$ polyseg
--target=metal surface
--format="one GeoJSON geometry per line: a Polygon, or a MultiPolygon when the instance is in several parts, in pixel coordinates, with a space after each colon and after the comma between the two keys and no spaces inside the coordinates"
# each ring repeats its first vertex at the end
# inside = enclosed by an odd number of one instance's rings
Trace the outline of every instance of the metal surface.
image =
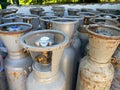
{"type": "Polygon", "coordinates": [[[78,26],[79,18],[78,20],[69,18],[59,18],[61,19],[56,19],[52,20],[52,28],[58,30],[62,31],[68,35],[69,37],[69,43],[67,47],[65,49],[63,53],[62,59],[61,61],[61,65],[60,63],[63,72],[64,72],[66,79],[66,86],[65,90],[72,90],[73,82],[74,75],[73,72],[74,74],[75,65],[77,61],[76,56],[77,58],[77,53],[76,55],[78,48],[79,50],[80,45],[79,47],[75,45],[80,44],[80,43],[75,41],[77,40],[75,39],[75,40],[71,38],[73,38],[76,31],[78,26]],[[73,40],[73,44],[72,42],[73,40]],[[75,50],[76,48],[76,52],[75,50]]]}
{"type": "Polygon", "coordinates": [[[68,15],[76,15],[76,13],[81,11],[81,9],[72,8],[68,8],[68,15]]]}
{"type": "Polygon", "coordinates": [[[116,27],[107,25],[91,25],[87,27],[87,30],[89,34],[89,52],[88,56],[84,57],[80,64],[78,73],[78,77],[77,86],[76,90],[109,90],[111,85],[111,83],[113,79],[114,73],[114,69],[111,63],[111,57],[116,49],[120,42],[120,29],[116,27]]]}
{"type": "Polygon", "coordinates": [[[61,60],[60,66],[65,75],[66,79],[66,81],[65,90],[72,90],[72,86],[73,82],[74,73],[75,61],[74,63],[75,57],[75,51],[73,47],[69,45],[64,49],[64,50],[61,60]]]}
{"type": "Polygon", "coordinates": [[[65,8],[60,6],[53,6],[52,9],[54,12],[55,16],[63,17],[64,15],[65,8]]]}
{"type": "Polygon", "coordinates": [[[84,24],[87,25],[89,24],[89,19],[91,18],[95,18],[97,16],[93,13],[89,12],[79,12],[75,15],[82,16],[84,16],[84,24]]]}
{"type": "Polygon", "coordinates": [[[6,15],[3,17],[2,18],[3,23],[18,22],[21,22],[22,20],[21,21],[19,17],[24,13],[14,13],[12,14],[6,15]]]}
{"type": "Polygon", "coordinates": [[[77,29],[78,23],[79,21],[75,19],[67,18],[58,18],[60,19],[56,19],[52,20],[52,28],[58,30],[62,31],[68,35],[69,37],[69,39],[71,39],[73,34],[74,34],[77,29]]]}
{"type": "Polygon", "coordinates": [[[39,16],[43,16],[44,14],[44,9],[42,8],[31,8],[30,11],[31,14],[34,14],[39,16]]]}
{"type": "Polygon", "coordinates": [[[84,57],[86,54],[85,50],[86,46],[87,45],[89,40],[88,41],[89,38],[88,33],[86,29],[87,26],[86,25],[82,25],[79,29],[80,34],[79,32],[80,35],[79,36],[81,40],[81,54],[82,52],[81,56],[84,57]]]}
{"type": "Polygon", "coordinates": [[[112,25],[116,26],[118,23],[116,20],[108,19],[106,19],[102,17],[100,18],[101,17],[97,18],[93,18],[89,19],[91,25],[92,24],[99,24],[112,25]]]}
{"type": "Polygon", "coordinates": [[[115,69],[114,78],[112,82],[112,84],[110,90],[119,90],[120,88],[120,46],[118,46],[118,47],[113,55],[112,59],[112,63],[115,69]]]}
{"type": "Polygon", "coordinates": [[[31,30],[32,29],[32,25],[30,24],[19,22],[14,22],[16,23],[11,23],[1,24],[0,27],[0,37],[6,47],[8,51],[8,55],[5,61],[6,61],[5,64],[5,70],[6,74],[9,87],[9,90],[25,90],[25,83],[27,76],[31,70],[32,60],[28,54],[26,54],[20,44],[20,37],[25,33],[31,30]]]}
{"type": "Polygon", "coordinates": [[[19,10],[16,8],[10,8],[8,9],[3,9],[0,11],[2,15],[3,16],[14,13],[15,13],[19,10]]]}
{"type": "Polygon", "coordinates": [[[37,15],[32,14],[30,15],[22,15],[18,18],[22,20],[22,22],[28,23],[33,25],[33,30],[37,30],[39,27],[40,23],[39,16],[37,15]]]}
{"type": "Polygon", "coordinates": [[[116,20],[117,22],[118,17],[116,15],[104,13],[101,13],[97,16],[95,17],[107,19],[116,20]]]}
{"type": "Polygon", "coordinates": [[[33,64],[33,71],[29,76],[26,83],[26,90],[65,90],[65,78],[63,72],[62,73],[59,67],[62,54],[63,51],[65,47],[68,43],[69,40],[67,35],[62,32],[54,30],[42,30],[40,31],[34,31],[25,35],[21,38],[21,43],[25,49],[29,50],[32,57],[35,62],[35,64],[33,64]],[[39,62],[38,60],[39,58],[39,62]]]}
{"type": "Polygon", "coordinates": [[[76,30],[80,30],[78,29],[83,25],[84,21],[84,17],[82,16],[70,15],[65,17],[68,18],[74,19],[79,21],[78,24],[77,28],[76,29],[76,30]]]}
{"type": "Polygon", "coordinates": [[[3,59],[1,55],[0,56],[0,90],[8,90],[8,86],[5,73],[4,70],[3,63],[3,59]]]}
{"type": "Polygon", "coordinates": [[[31,68],[32,63],[33,63],[31,58],[28,54],[28,56],[24,56],[24,58],[21,54],[21,57],[18,58],[17,56],[16,60],[14,55],[14,59],[12,59],[9,57],[6,58],[5,66],[5,70],[6,74],[9,87],[9,90],[26,90],[25,87],[26,79],[30,73],[32,69],[31,68]]]}
{"type": "Polygon", "coordinates": [[[107,9],[97,8],[96,10],[100,12],[101,13],[105,13],[110,14],[119,15],[120,11],[119,9],[107,9]]]}
{"type": "Polygon", "coordinates": [[[51,20],[58,18],[57,16],[41,16],[40,19],[40,25],[42,29],[52,29],[52,24],[51,20]]]}

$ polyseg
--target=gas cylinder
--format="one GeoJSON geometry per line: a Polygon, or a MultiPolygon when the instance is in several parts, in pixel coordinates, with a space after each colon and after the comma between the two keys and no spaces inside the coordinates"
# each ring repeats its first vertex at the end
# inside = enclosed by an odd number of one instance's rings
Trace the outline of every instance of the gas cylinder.
{"type": "Polygon", "coordinates": [[[76,15],[76,13],[81,11],[81,9],[73,8],[68,8],[67,11],[68,11],[68,15],[76,15]]]}
{"type": "Polygon", "coordinates": [[[4,67],[3,62],[4,64],[2,56],[0,54],[0,90],[8,90],[8,87],[6,77],[4,70],[4,67]]]}
{"type": "Polygon", "coordinates": [[[81,12],[94,12],[94,10],[90,8],[81,8],[81,12]]]}
{"type": "Polygon", "coordinates": [[[75,19],[67,18],[58,18],[60,19],[56,19],[52,20],[52,27],[53,29],[62,31],[68,35],[69,37],[69,43],[67,47],[65,49],[63,53],[63,55],[61,61],[60,67],[61,67],[65,75],[66,79],[66,86],[65,90],[72,90],[73,81],[74,73],[75,67],[74,69],[75,65],[75,64],[77,61],[76,59],[77,55],[75,55],[76,53],[74,48],[72,44],[72,42],[73,38],[72,40],[73,35],[75,32],[77,28],[78,23],[79,21],[75,19]]]}
{"type": "Polygon", "coordinates": [[[103,17],[99,18],[101,17],[97,18],[93,18],[89,19],[90,24],[102,24],[113,25],[115,26],[119,23],[115,20],[109,19],[101,18],[103,17]]]}
{"type": "MultiPolygon", "coordinates": [[[[119,23],[116,21],[111,19],[99,18],[92,18],[89,20],[91,24],[97,24],[110,25],[115,26],[119,23]]],[[[89,50],[89,45],[87,43],[85,50],[85,55],[87,55],[89,50]]]]}
{"type": "Polygon", "coordinates": [[[49,11],[51,12],[48,11],[46,12],[44,12],[44,16],[55,16],[53,11],[49,11]]]}
{"type": "Polygon", "coordinates": [[[37,8],[30,8],[30,13],[33,14],[40,16],[43,16],[44,14],[44,9],[43,8],[39,8],[35,7],[37,8]]]}
{"type": "MultiPolygon", "coordinates": [[[[79,20],[78,25],[76,29],[76,30],[80,30],[79,29],[83,24],[84,20],[84,16],[80,15],[82,16],[70,15],[65,17],[68,18],[79,20]]],[[[78,32],[77,31],[77,33],[78,33],[78,32]]]]}
{"type": "Polygon", "coordinates": [[[75,15],[82,16],[84,16],[84,20],[83,24],[79,29],[81,42],[82,43],[81,46],[82,57],[86,56],[85,55],[85,48],[88,42],[88,34],[86,30],[86,25],[89,25],[89,19],[91,18],[95,18],[97,16],[93,13],[89,12],[79,12],[75,15]]]}
{"type": "Polygon", "coordinates": [[[32,67],[33,69],[32,73],[29,75],[26,84],[26,90],[65,90],[65,78],[64,74],[59,67],[62,54],[65,47],[68,43],[69,40],[67,35],[62,32],[55,30],[41,30],[39,31],[34,31],[29,33],[25,35],[21,38],[21,43],[26,50],[29,50],[32,57],[35,62],[32,67]]]}
{"type": "Polygon", "coordinates": [[[8,56],[6,57],[5,64],[5,70],[6,74],[9,87],[9,90],[26,90],[25,87],[25,82],[27,77],[29,73],[30,71],[31,73],[31,66],[33,61],[32,60],[28,53],[26,53],[24,49],[21,47],[20,42],[20,37],[25,33],[31,30],[32,29],[32,25],[30,24],[25,23],[21,22],[13,22],[15,23],[11,23],[1,24],[0,27],[0,37],[6,47],[8,51],[8,56]]]}
{"type": "Polygon", "coordinates": [[[83,25],[79,28],[79,32],[81,33],[78,33],[81,40],[81,57],[84,57],[86,55],[85,48],[86,50],[86,45],[87,45],[89,40],[87,39],[89,39],[87,30],[86,29],[87,25],[83,25]]]}
{"type": "Polygon", "coordinates": [[[41,16],[40,19],[40,25],[42,29],[52,29],[52,25],[51,20],[59,17],[55,16],[41,16]]]}
{"type": "Polygon", "coordinates": [[[100,17],[107,19],[111,19],[117,21],[118,17],[116,15],[104,13],[101,13],[97,16],[95,17],[99,17],[102,18],[100,17]]]}
{"type": "Polygon", "coordinates": [[[24,13],[12,13],[14,14],[10,14],[6,15],[3,17],[2,18],[3,23],[18,22],[19,22],[23,21],[18,18],[24,13]]]}
{"type": "Polygon", "coordinates": [[[78,77],[77,86],[76,90],[109,90],[111,85],[111,83],[113,79],[114,73],[114,69],[112,64],[111,63],[111,57],[118,46],[120,42],[120,29],[114,26],[106,25],[101,25],[93,24],[95,25],[90,25],[86,28],[88,32],[89,36],[89,54],[83,58],[80,64],[78,73],[78,77]]]}
{"type": "Polygon", "coordinates": [[[95,18],[97,16],[93,13],[89,12],[79,12],[75,15],[82,16],[84,16],[84,24],[87,25],[89,24],[89,19],[91,18],[95,18]]]}
{"type": "Polygon", "coordinates": [[[115,69],[114,78],[112,82],[112,84],[110,90],[119,90],[120,88],[120,44],[113,55],[112,59],[112,63],[115,69]]]}
{"type": "Polygon", "coordinates": [[[33,30],[37,30],[39,27],[40,23],[39,16],[38,15],[30,14],[32,15],[28,15],[22,14],[24,15],[20,15],[19,19],[23,20],[21,21],[27,23],[32,24],[33,28],[33,30]]]}
{"type": "Polygon", "coordinates": [[[61,6],[52,6],[52,10],[54,11],[54,15],[59,17],[63,17],[64,16],[65,8],[61,6]]]}

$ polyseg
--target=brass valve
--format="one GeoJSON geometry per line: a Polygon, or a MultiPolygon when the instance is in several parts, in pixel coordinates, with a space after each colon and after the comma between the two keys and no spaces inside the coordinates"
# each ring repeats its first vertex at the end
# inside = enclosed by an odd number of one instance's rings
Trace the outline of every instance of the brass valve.
{"type": "Polygon", "coordinates": [[[45,64],[49,64],[51,62],[52,58],[51,59],[52,54],[49,50],[48,52],[43,52],[39,55],[35,57],[36,61],[39,63],[45,64]]]}

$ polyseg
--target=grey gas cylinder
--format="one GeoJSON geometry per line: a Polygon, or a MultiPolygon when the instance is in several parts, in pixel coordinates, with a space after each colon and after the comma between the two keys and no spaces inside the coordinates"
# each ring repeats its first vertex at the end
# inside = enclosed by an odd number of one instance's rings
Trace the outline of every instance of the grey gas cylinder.
{"type": "Polygon", "coordinates": [[[0,27],[0,37],[6,47],[8,51],[8,56],[6,57],[5,64],[5,71],[7,78],[9,89],[10,90],[26,90],[25,87],[25,82],[28,75],[31,71],[31,66],[33,62],[31,58],[28,53],[25,53],[23,48],[21,47],[20,42],[20,37],[24,34],[29,31],[31,31],[32,27],[32,25],[30,24],[25,23],[21,22],[13,22],[15,23],[11,23],[1,24],[0,27]]]}
{"type": "Polygon", "coordinates": [[[33,67],[33,71],[32,72],[28,77],[26,84],[26,90],[65,90],[65,83],[66,83],[64,74],[59,67],[62,54],[65,47],[68,43],[69,40],[67,35],[62,32],[54,30],[42,30],[38,31],[34,31],[29,33],[25,35],[21,38],[21,43],[23,47],[27,50],[29,50],[32,57],[35,62],[32,67],[33,67]]]}
{"type": "Polygon", "coordinates": [[[56,16],[41,16],[40,19],[40,23],[41,29],[52,29],[52,24],[51,20],[54,19],[59,18],[56,16]]]}
{"type": "MultiPolygon", "coordinates": [[[[63,53],[60,66],[61,66],[63,72],[64,72],[66,79],[66,83],[65,87],[66,86],[65,90],[72,90],[73,82],[74,73],[75,67],[74,69],[75,63],[76,62],[77,62],[76,56],[77,58],[76,52],[73,46],[72,45],[72,40],[73,40],[74,43],[74,40],[72,39],[74,35],[77,29],[78,24],[79,20],[68,18],[59,18],[57,19],[52,20],[52,28],[58,30],[62,31],[68,35],[69,37],[69,43],[67,47],[65,49],[63,53]]],[[[76,45],[75,48],[77,48],[76,45]]]]}

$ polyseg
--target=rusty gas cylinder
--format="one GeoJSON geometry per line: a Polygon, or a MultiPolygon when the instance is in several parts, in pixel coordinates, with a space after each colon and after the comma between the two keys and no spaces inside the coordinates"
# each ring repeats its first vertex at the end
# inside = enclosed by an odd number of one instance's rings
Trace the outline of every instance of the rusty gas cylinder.
{"type": "Polygon", "coordinates": [[[112,82],[112,84],[110,90],[119,90],[120,88],[120,44],[113,55],[112,59],[112,63],[115,69],[114,78],[112,82]]]}
{"type": "Polygon", "coordinates": [[[80,64],[78,73],[78,77],[77,86],[76,90],[109,90],[113,79],[114,73],[114,69],[112,64],[111,63],[111,58],[114,52],[118,46],[120,42],[120,29],[116,27],[107,25],[99,25],[93,24],[95,25],[89,25],[87,28],[87,30],[89,34],[89,50],[88,55],[83,58],[80,64]]]}

